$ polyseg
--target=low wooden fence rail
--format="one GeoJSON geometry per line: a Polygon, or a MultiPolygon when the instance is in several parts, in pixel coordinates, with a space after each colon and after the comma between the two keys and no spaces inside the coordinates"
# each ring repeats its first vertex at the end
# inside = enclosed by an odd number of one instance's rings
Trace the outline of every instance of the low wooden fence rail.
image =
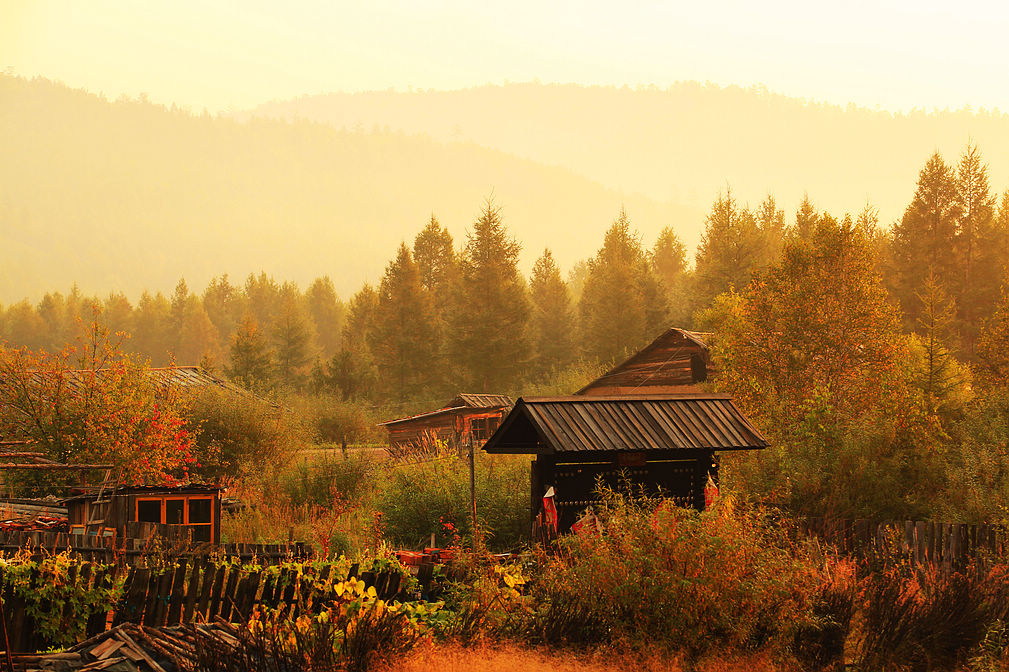
{"type": "Polygon", "coordinates": [[[288,560],[303,560],[313,557],[312,545],[302,542],[293,542],[286,544],[220,544],[196,543],[160,534],[157,529],[147,537],[119,539],[108,537],[57,532],[0,530],[0,556],[26,551],[37,557],[69,551],[85,560],[113,564],[131,564],[141,558],[157,555],[169,558],[198,557],[216,555],[237,558],[244,562],[255,560],[264,564],[275,564],[288,560]]]}
{"type": "Polygon", "coordinates": [[[1009,531],[1002,525],[951,523],[944,522],[854,519],[804,518],[797,523],[800,533],[819,538],[835,546],[843,553],[863,555],[884,550],[898,551],[914,563],[932,563],[951,567],[960,565],[981,550],[993,557],[1006,557],[1009,553],[1009,531]]]}
{"type": "MultiPolygon", "coordinates": [[[[98,590],[112,586],[117,576],[126,573],[123,596],[110,612],[100,612],[90,618],[86,627],[87,636],[93,636],[123,622],[160,626],[199,622],[213,622],[216,616],[236,623],[247,618],[254,606],[317,611],[326,600],[334,596],[334,585],[347,578],[356,577],[375,589],[380,599],[390,599],[400,594],[403,585],[401,572],[359,572],[355,564],[345,576],[346,564],[338,577],[336,564],[306,565],[276,568],[243,566],[230,563],[216,563],[198,559],[184,559],[162,569],[106,567],[93,563],[82,563],[71,567],[71,582],[80,576],[82,590],[98,590]]],[[[12,651],[33,651],[44,644],[35,634],[36,627],[23,599],[7,586],[2,594],[12,651]]]]}

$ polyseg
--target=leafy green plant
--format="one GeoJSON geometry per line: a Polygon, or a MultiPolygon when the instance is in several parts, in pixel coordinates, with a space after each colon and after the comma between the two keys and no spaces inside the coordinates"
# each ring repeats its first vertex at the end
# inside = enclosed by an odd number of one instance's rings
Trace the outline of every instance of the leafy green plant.
{"type": "Polygon", "coordinates": [[[88,620],[92,615],[109,611],[122,597],[125,578],[124,574],[112,575],[111,567],[90,563],[92,572],[83,578],[80,569],[85,564],[66,551],[37,561],[22,553],[2,562],[3,584],[25,602],[25,611],[35,624],[36,633],[49,645],[67,647],[84,640],[88,620]],[[109,570],[104,575],[107,579],[91,586],[91,577],[103,570],[109,570]]]}

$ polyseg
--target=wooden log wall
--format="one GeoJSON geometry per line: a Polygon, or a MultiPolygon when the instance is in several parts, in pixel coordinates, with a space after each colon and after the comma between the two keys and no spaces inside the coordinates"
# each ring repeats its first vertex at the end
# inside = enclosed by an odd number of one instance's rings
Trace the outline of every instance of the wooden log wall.
{"type": "MultiPolygon", "coordinates": [[[[218,617],[233,622],[243,622],[257,605],[272,609],[287,609],[295,613],[320,612],[325,602],[335,596],[334,585],[348,578],[356,577],[375,589],[380,599],[389,600],[401,594],[403,575],[396,571],[358,573],[357,565],[352,566],[348,575],[337,575],[335,564],[305,565],[301,574],[295,569],[284,567],[278,572],[261,567],[251,568],[227,563],[219,564],[196,558],[180,560],[161,569],[138,567],[116,568],[84,563],[79,570],[92,590],[109,586],[121,572],[127,573],[123,596],[112,612],[95,614],[88,622],[86,635],[91,637],[119,624],[127,622],[155,626],[169,626],[197,622],[212,622],[218,617]]],[[[12,651],[34,651],[45,645],[35,633],[35,624],[25,608],[25,602],[8,587],[3,592],[6,620],[12,651]]],[[[420,578],[426,574],[429,582],[434,566],[423,567],[420,578]]]]}
{"type": "Polygon", "coordinates": [[[816,537],[833,545],[842,553],[863,556],[870,554],[897,553],[916,564],[935,564],[952,570],[963,566],[972,556],[982,553],[998,558],[1009,556],[1009,530],[1000,525],[952,523],[931,521],[906,521],[890,520],[806,518],[798,520],[800,534],[816,537]]]}

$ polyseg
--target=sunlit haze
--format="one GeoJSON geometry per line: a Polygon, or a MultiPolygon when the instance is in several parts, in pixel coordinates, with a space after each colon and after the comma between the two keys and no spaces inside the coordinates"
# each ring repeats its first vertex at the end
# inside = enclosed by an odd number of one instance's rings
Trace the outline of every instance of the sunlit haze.
{"type": "Polygon", "coordinates": [[[534,2],[527,0],[506,3],[438,2],[200,2],[189,0],[132,2],[2,1],[0,16],[0,66],[23,76],[40,75],[110,96],[148,94],[153,101],[217,110],[250,107],[269,100],[322,92],[420,88],[449,89],[509,81],[531,81],[665,86],[680,80],[712,81],[724,85],[762,85],[790,96],[894,110],[975,107],[1009,109],[1009,65],[1005,41],[1009,31],[1009,5],[991,2],[709,2],[534,2]]]}

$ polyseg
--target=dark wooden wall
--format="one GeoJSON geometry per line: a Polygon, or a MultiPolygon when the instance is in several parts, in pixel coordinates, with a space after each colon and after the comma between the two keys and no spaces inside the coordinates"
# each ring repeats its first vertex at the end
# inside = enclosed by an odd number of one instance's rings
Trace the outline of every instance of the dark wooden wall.
{"type": "Polygon", "coordinates": [[[542,497],[546,488],[552,485],[555,489],[555,504],[558,510],[558,531],[564,532],[571,526],[586,507],[600,500],[595,490],[598,481],[618,491],[631,490],[634,495],[663,496],[682,506],[704,510],[704,489],[709,472],[717,483],[718,466],[713,451],[641,451],[632,453],[620,453],[576,452],[552,455],[539,455],[532,464],[531,486],[533,490],[531,501],[533,518],[542,510],[542,497]]]}

